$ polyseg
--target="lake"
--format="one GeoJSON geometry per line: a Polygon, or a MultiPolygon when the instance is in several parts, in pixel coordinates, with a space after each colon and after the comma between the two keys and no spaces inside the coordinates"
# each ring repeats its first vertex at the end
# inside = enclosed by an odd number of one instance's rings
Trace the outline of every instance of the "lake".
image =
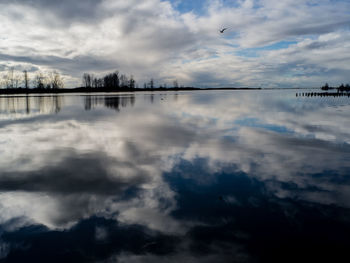
{"type": "Polygon", "coordinates": [[[321,261],[336,262],[349,260],[350,226],[350,99],[346,97],[303,96],[308,90],[259,90],[253,91],[216,91],[148,92],[112,94],[80,94],[0,97],[0,262],[284,262],[321,261]]]}

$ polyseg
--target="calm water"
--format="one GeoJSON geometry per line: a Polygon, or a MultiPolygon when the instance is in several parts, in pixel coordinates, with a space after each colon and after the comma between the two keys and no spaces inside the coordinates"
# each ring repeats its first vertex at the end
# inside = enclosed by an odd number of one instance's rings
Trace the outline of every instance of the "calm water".
{"type": "Polygon", "coordinates": [[[346,97],[296,97],[296,90],[280,91],[216,91],[91,95],[0,97],[0,262],[294,262],[326,260],[339,263],[341,256],[349,259],[350,231],[350,99],[346,97]]]}

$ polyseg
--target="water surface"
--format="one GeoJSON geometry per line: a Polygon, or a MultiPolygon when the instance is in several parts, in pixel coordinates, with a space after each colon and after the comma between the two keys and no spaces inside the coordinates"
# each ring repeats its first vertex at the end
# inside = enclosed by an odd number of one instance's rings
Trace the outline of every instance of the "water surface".
{"type": "Polygon", "coordinates": [[[327,260],[336,262],[342,257],[349,258],[347,251],[350,243],[350,101],[348,97],[309,97],[295,96],[302,91],[284,90],[266,91],[208,91],[149,93],[53,95],[0,97],[0,262],[286,262],[327,260]]]}

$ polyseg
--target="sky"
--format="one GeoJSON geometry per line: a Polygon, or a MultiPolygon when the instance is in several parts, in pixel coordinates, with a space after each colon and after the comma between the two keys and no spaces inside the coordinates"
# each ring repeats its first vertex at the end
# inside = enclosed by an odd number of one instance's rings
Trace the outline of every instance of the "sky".
{"type": "Polygon", "coordinates": [[[350,82],[350,2],[346,0],[196,0],[189,1],[177,0],[166,1],[156,0],[60,0],[0,0],[0,76],[5,77],[12,67],[19,74],[24,70],[29,71],[31,80],[39,72],[59,72],[63,77],[66,87],[81,86],[83,73],[92,73],[97,77],[116,70],[129,76],[132,74],[140,87],[152,77],[157,85],[166,84],[170,85],[177,79],[180,85],[202,87],[318,87],[327,82],[332,86],[350,82]],[[224,27],[228,28],[223,35],[218,31],[224,27]]]}

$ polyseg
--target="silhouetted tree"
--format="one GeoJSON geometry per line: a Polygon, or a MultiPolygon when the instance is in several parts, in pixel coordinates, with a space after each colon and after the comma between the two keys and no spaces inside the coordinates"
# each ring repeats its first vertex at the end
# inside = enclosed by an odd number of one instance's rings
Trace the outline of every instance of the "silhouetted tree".
{"type": "Polygon", "coordinates": [[[9,69],[8,73],[5,77],[5,84],[6,88],[11,89],[15,88],[14,87],[14,69],[13,67],[9,69]]]}
{"type": "Polygon", "coordinates": [[[83,86],[86,88],[91,88],[92,84],[92,79],[90,74],[86,73],[84,73],[83,76],[83,86]]]}
{"type": "Polygon", "coordinates": [[[120,77],[121,88],[122,87],[127,87],[129,86],[129,82],[127,77],[125,76],[127,75],[122,74],[120,77]]]}
{"type": "Polygon", "coordinates": [[[39,89],[44,89],[45,87],[45,79],[44,75],[40,72],[38,72],[35,77],[34,82],[34,87],[38,88],[39,89]]]}
{"type": "Polygon", "coordinates": [[[99,88],[103,88],[104,83],[103,80],[104,79],[99,78],[97,81],[97,87],[99,88]]]}
{"type": "Polygon", "coordinates": [[[117,71],[116,71],[112,74],[113,86],[115,88],[119,88],[120,84],[119,76],[119,72],[117,71]]]}
{"type": "Polygon", "coordinates": [[[120,84],[119,76],[119,72],[117,71],[114,72],[114,73],[106,75],[103,79],[105,89],[106,88],[111,89],[115,89],[119,88],[120,84]]]}
{"type": "Polygon", "coordinates": [[[24,70],[23,73],[24,73],[23,80],[25,89],[28,89],[29,87],[29,79],[27,70],[24,70]]]}
{"type": "Polygon", "coordinates": [[[101,78],[97,78],[92,74],[84,73],[82,78],[83,80],[83,86],[86,88],[90,88],[92,87],[96,89],[101,89],[103,88],[109,90],[107,89],[113,90],[117,89],[121,87],[123,88],[134,89],[136,85],[136,82],[132,74],[129,79],[125,74],[119,74],[119,71],[115,71],[115,72],[108,74],[101,78]]]}
{"type": "Polygon", "coordinates": [[[133,75],[131,75],[130,78],[129,83],[129,87],[130,89],[134,89],[135,87],[135,81],[133,75]]]}
{"type": "Polygon", "coordinates": [[[154,87],[154,82],[153,78],[152,78],[149,83],[150,88],[153,89],[154,87]]]}
{"type": "Polygon", "coordinates": [[[98,87],[98,80],[99,79],[95,78],[93,80],[93,88],[97,89],[98,87]]]}
{"type": "Polygon", "coordinates": [[[322,90],[328,90],[329,88],[329,86],[327,82],[322,88],[322,90]]]}
{"type": "Polygon", "coordinates": [[[338,91],[350,91],[350,89],[349,84],[343,85],[345,84],[341,84],[338,88],[338,91]]]}
{"type": "Polygon", "coordinates": [[[59,73],[55,71],[56,72],[51,73],[50,78],[50,84],[49,84],[52,89],[59,89],[64,88],[63,80],[62,79],[59,73]]]}
{"type": "Polygon", "coordinates": [[[17,72],[13,72],[13,87],[17,89],[18,87],[19,89],[19,84],[21,80],[20,74],[19,76],[17,72]]]}

